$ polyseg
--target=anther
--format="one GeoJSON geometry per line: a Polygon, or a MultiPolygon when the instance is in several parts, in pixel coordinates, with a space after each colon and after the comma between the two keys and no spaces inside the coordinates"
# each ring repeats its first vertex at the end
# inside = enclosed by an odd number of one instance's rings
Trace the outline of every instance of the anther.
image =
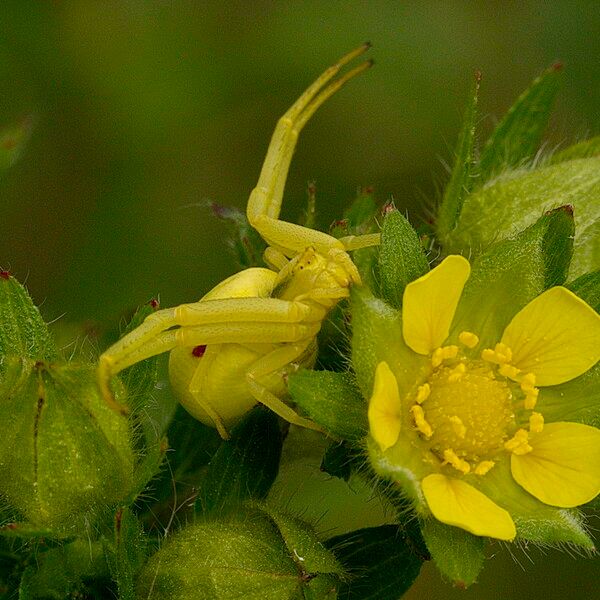
{"type": "Polygon", "coordinates": [[[512,359],[512,350],[506,345],[502,343],[497,343],[495,346],[495,351],[498,363],[502,364],[510,362],[512,359]]]}
{"type": "Polygon", "coordinates": [[[521,372],[518,368],[512,365],[505,363],[500,366],[499,371],[500,374],[510,379],[515,380],[521,372]]]}
{"type": "Polygon", "coordinates": [[[530,432],[534,433],[538,433],[542,431],[544,426],[544,418],[542,414],[537,412],[533,412],[530,416],[529,420],[529,424],[530,432]]]}
{"type": "Polygon", "coordinates": [[[426,420],[424,416],[424,411],[420,405],[413,405],[411,408],[411,412],[415,421],[415,424],[419,432],[420,432],[428,439],[433,435],[433,431],[430,425],[426,420]]]}
{"type": "Polygon", "coordinates": [[[533,390],[535,385],[536,379],[535,374],[531,373],[527,373],[522,377],[520,384],[521,390],[527,393],[528,392],[533,390]]]}
{"type": "Polygon", "coordinates": [[[519,429],[511,439],[505,442],[504,446],[506,450],[513,453],[517,455],[523,455],[529,453],[534,449],[528,443],[529,439],[527,430],[523,429],[519,429]]]}
{"type": "Polygon", "coordinates": [[[524,408],[527,410],[532,410],[536,407],[537,400],[539,393],[539,388],[534,388],[531,390],[526,392],[526,395],[524,401],[524,408]]]}
{"type": "Polygon", "coordinates": [[[495,466],[495,462],[490,460],[485,460],[487,461],[482,461],[478,463],[474,470],[474,474],[482,476],[486,474],[495,466]]]}
{"type": "Polygon", "coordinates": [[[467,347],[471,349],[475,347],[479,344],[479,337],[475,334],[471,332],[467,331],[462,331],[459,335],[459,339],[460,343],[467,347]]]}
{"type": "Polygon", "coordinates": [[[432,355],[431,361],[434,368],[436,368],[440,366],[444,360],[451,359],[456,357],[458,353],[458,346],[454,345],[447,346],[443,346],[435,349],[432,355]]]}
{"type": "Polygon", "coordinates": [[[466,366],[464,363],[460,363],[451,372],[448,377],[448,382],[456,382],[460,380],[464,375],[466,371],[466,366]]]}
{"type": "Polygon", "coordinates": [[[466,428],[460,417],[456,416],[449,417],[450,422],[455,433],[459,438],[464,439],[466,435],[466,428]]]}
{"type": "Polygon", "coordinates": [[[457,456],[455,452],[451,449],[446,449],[443,454],[445,463],[450,464],[454,468],[464,474],[468,474],[470,472],[471,468],[470,464],[466,461],[457,456]]]}
{"type": "Polygon", "coordinates": [[[443,360],[443,352],[441,347],[438,347],[440,348],[435,349],[432,355],[431,362],[433,367],[436,368],[438,367],[442,364],[443,360]]]}
{"type": "Polygon", "coordinates": [[[429,396],[431,392],[431,387],[429,383],[425,383],[417,388],[417,393],[416,402],[421,405],[429,396]]]}

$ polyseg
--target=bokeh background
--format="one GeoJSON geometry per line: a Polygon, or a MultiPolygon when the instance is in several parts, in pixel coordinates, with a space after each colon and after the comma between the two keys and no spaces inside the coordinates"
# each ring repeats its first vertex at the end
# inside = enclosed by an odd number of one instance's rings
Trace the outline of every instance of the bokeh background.
{"type": "MultiPolygon", "coordinates": [[[[485,133],[535,75],[558,59],[565,63],[565,86],[547,137],[549,150],[600,131],[600,12],[597,1],[445,2],[315,2],[160,0],[39,0],[4,0],[0,5],[0,127],[28,122],[31,135],[18,161],[0,178],[0,264],[24,281],[47,319],[104,328],[117,324],[125,312],[159,294],[163,307],[196,299],[236,268],[226,249],[223,224],[215,220],[203,204],[208,200],[242,208],[256,180],[275,121],[301,92],[328,64],[365,40],[373,41],[376,65],[322,107],[303,132],[286,188],[284,217],[295,219],[305,204],[307,182],[316,181],[319,218],[325,226],[338,216],[360,186],[374,186],[380,200],[391,198],[418,223],[435,203],[451,158],[473,70],[483,71],[481,132],[485,133]]],[[[408,598],[451,599],[598,598],[600,559],[580,559],[550,551],[496,548],[478,585],[464,593],[444,586],[433,568],[427,565],[408,598]]]]}

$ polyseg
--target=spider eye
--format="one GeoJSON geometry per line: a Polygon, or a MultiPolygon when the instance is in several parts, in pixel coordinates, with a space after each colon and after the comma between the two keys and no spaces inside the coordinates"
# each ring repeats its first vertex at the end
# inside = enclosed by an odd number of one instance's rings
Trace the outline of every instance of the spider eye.
{"type": "Polygon", "coordinates": [[[192,351],[192,355],[198,358],[201,358],[204,354],[206,350],[207,345],[199,345],[195,347],[194,347],[192,351]]]}

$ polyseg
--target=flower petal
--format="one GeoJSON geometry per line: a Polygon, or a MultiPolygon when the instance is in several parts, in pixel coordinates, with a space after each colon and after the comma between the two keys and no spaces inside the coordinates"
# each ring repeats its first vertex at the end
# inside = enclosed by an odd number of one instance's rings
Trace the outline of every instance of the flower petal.
{"type": "Polygon", "coordinates": [[[503,540],[513,540],[516,534],[516,529],[513,521],[509,513],[496,504],[485,495],[464,481],[447,477],[441,474],[432,474],[424,478],[422,482],[422,489],[430,509],[436,519],[444,523],[464,529],[475,535],[492,537],[503,540]]]}
{"type": "Polygon", "coordinates": [[[409,347],[417,353],[422,354],[427,354],[443,344],[448,336],[451,324],[464,286],[470,274],[470,265],[466,259],[458,255],[450,255],[442,263],[423,276],[407,285],[404,292],[403,303],[403,337],[409,347]]]}
{"type": "Polygon", "coordinates": [[[600,430],[583,424],[559,422],[545,425],[542,432],[530,436],[530,444],[533,450],[526,455],[511,455],[511,471],[514,478],[525,490],[546,504],[564,508],[579,506],[589,501],[600,493],[600,430]]]}
{"type": "Polygon", "coordinates": [[[545,386],[556,385],[578,377],[596,364],[600,359],[600,316],[588,304],[564,287],[554,287],[541,294],[516,314],[504,332],[502,342],[510,347],[513,353],[512,363],[524,372],[536,374],[536,385],[545,386]]]}
{"type": "Polygon", "coordinates": [[[386,362],[380,362],[376,369],[373,391],[368,410],[368,417],[371,434],[381,449],[385,451],[397,442],[401,428],[401,404],[396,379],[386,362]]]}

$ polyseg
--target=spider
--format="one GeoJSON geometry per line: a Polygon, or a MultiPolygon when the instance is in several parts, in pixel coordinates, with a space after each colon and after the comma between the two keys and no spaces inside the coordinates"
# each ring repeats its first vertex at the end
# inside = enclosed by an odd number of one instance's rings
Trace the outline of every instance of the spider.
{"type": "Polygon", "coordinates": [[[115,410],[127,415],[128,409],[116,402],[110,387],[111,378],[123,369],[152,356],[170,351],[169,374],[172,388],[182,405],[198,420],[217,429],[222,438],[228,438],[227,429],[256,404],[261,403],[292,424],[318,430],[317,424],[298,414],[282,400],[286,393],[286,376],[302,367],[313,368],[317,351],[316,336],[326,315],[340,300],[349,296],[349,286],[361,283],[358,271],[347,251],[379,244],[379,234],[335,238],[322,232],[279,220],[285,181],[300,131],[319,107],[348,81],[371,66],[372,61],[366,61],[336,78],[342,67],[368,50],[370,44],[366,43],[345,56],[327,70],[307,89],[278,122],[270,143],[257,185],[250,194],[247,206],[247,218],[268,244],[263,257],[269,268],[248,268],[226,279],[196,302],[157,311],[146,318],[144,322],[100,355],[97,372],[99,388],[107,403],[115,410]]]}

